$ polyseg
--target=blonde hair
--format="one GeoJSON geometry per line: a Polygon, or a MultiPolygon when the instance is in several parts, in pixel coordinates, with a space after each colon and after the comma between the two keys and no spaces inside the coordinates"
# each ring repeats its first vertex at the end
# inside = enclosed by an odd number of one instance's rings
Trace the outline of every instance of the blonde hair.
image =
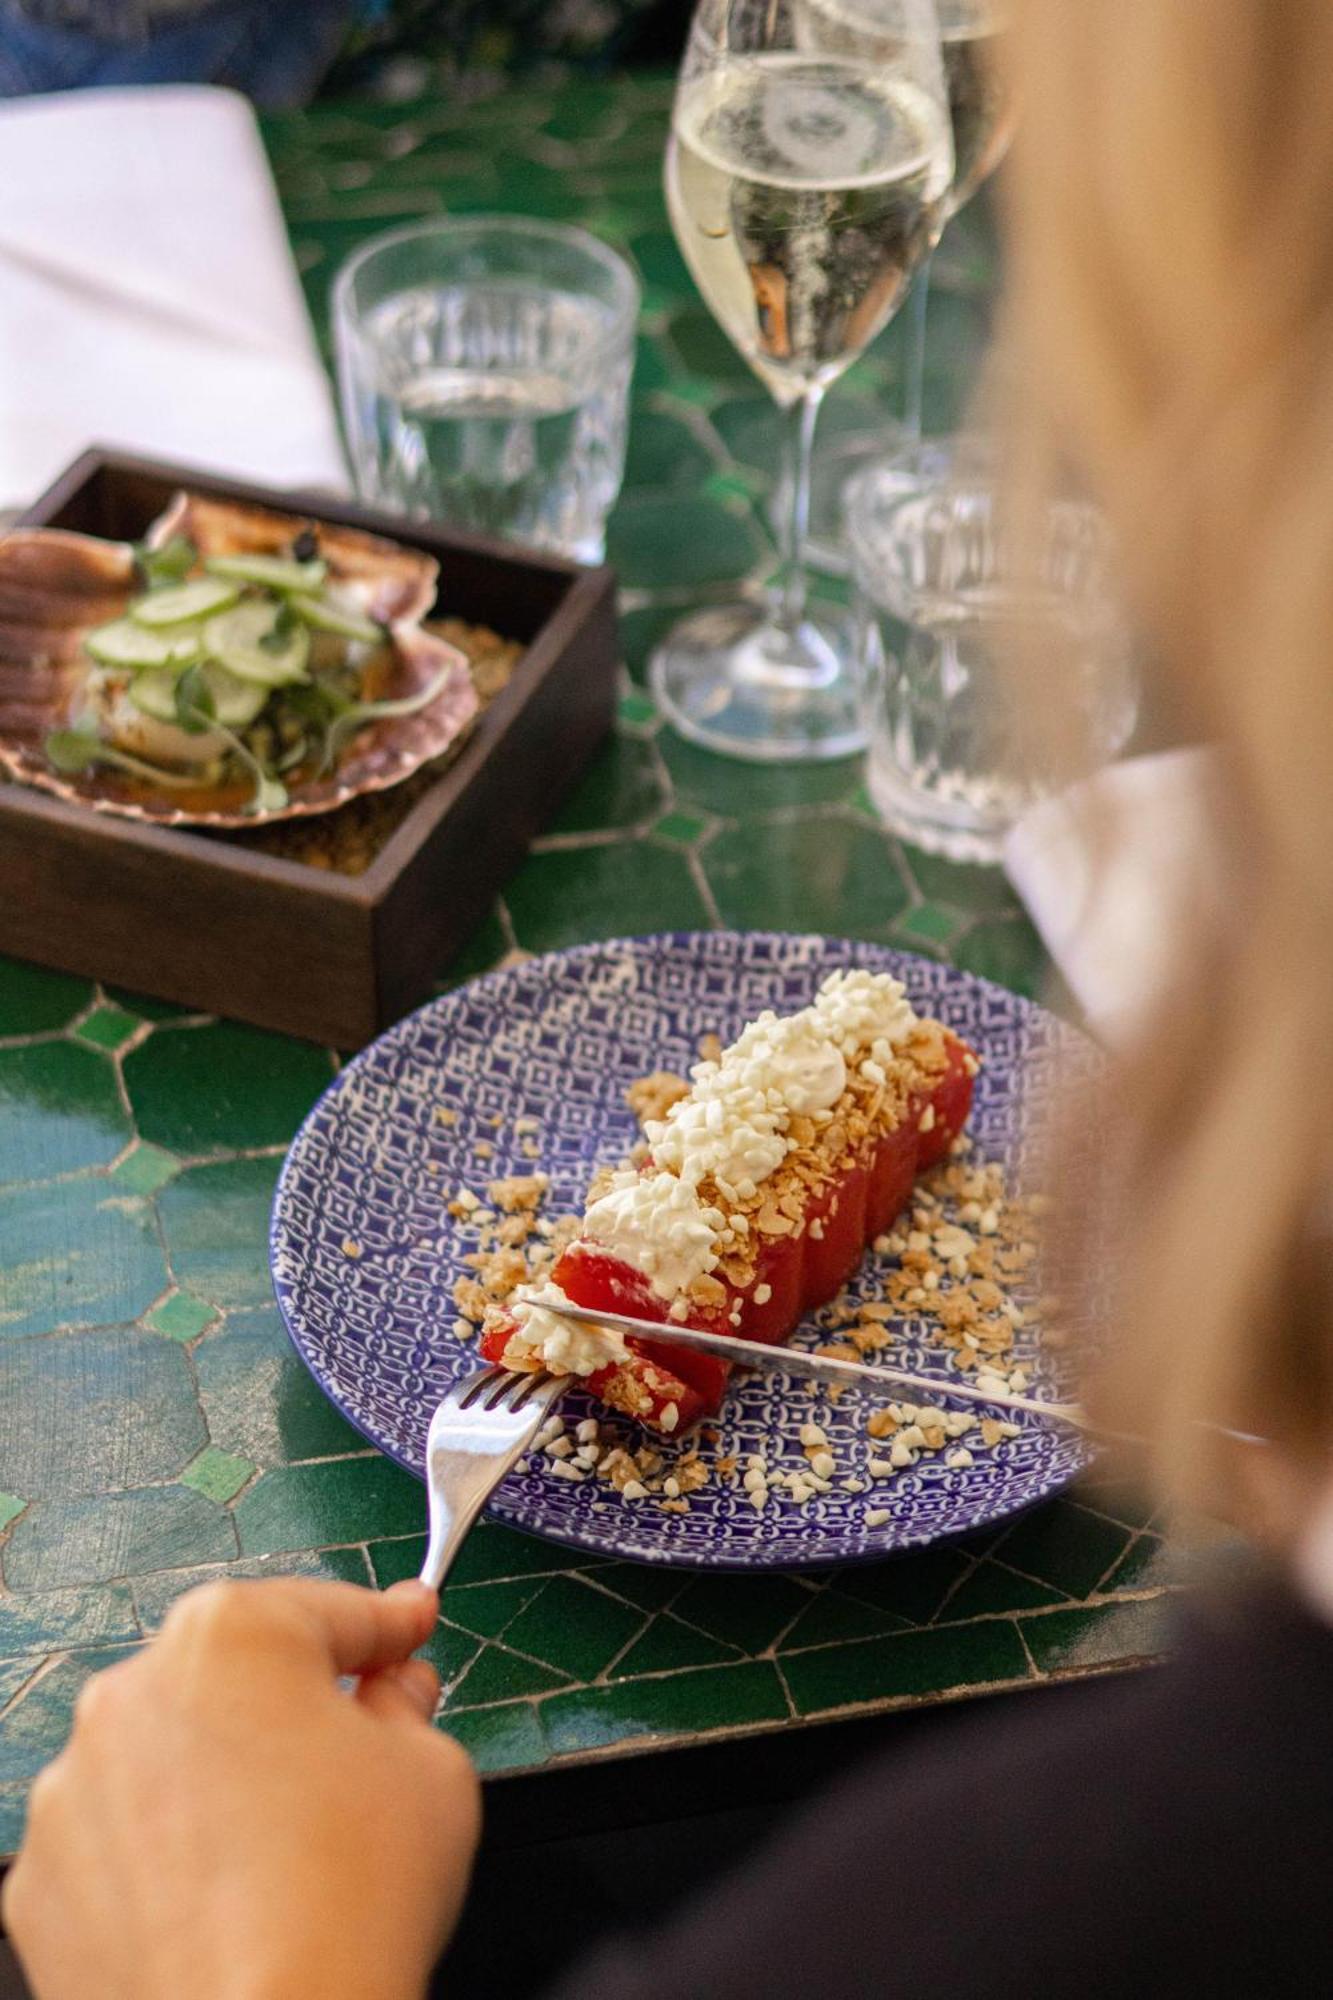
{"type": "Polygon", "coordinates": [[[1182,724],[1216,746],[1211,816],[1218,855],[1227,872],[1226,929],[1206,933],[1197,912],[1179,912],[1180,988],[1129,1062],[1117,1148],[1125,1201],[1116,1254],[1127,1270],[1109,1391],[1118,1420],[1148,1435],[1160,1487],[1186,1504],[1243,1504],[1243,1462],[1214,1426],[1260,1432],[1280,1442],[1280,1463],[1301,1478],[1326,1477],[1333,1438],[1333,1289],[1329,1281],[1333,1152],[1333,582],[1333,7],[1328,0],[1015,0],[1011,57],[1023,121],[1007,175],[1011,285],[1007,347],[1027,433],[1093,490],[1112,516],[1131,602],[1182,724]]]}

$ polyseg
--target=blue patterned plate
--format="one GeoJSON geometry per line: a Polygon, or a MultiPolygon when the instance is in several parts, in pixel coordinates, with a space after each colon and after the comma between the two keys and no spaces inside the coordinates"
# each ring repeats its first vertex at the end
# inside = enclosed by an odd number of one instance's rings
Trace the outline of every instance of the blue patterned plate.
{"type": "MultiPolygon", "coordinates": [[[[902,978],[918,1011],[938,1016],[985,1056],[970,1127],[980,1156],[1003,1161],[1011,1189],[1028,1189],[1036,1114],[1071,1066],[1086,1069],[1089,1044],[1038,1006],[982,979],[877,945],[785,934],[714,932],[597,943],[505,968],[438,999],[390,1030],[347,1066],[307,1119],[286,1160],[273,1207],[271,1254],[277,1300],[296,1348],[329,1397],[377,1447],[419,1474],[429,1416],[453,1375],[477,1366],[475,1347],[456,1332],[452,1289],[474,1244],[445,1208],[461,1184],[484,1196],[487,1181],[540,1168],[551,1177],[546,1213],[579,1212],[593,1170],[622,1157],[638,1134],[623,1094],[632,1080],[659,1068],[687,1071],[706,1032],[728,1041],[765,1006],[786,1013],[807,1003],[828,971],[857,964],[902,978]]],[[[504,1481],[489,1506],[498,1519],[569,1545],[665,1565],[707,1568],[808,1567],[877,1556],[975,1528],[1026,1507],[1067,1485],[1085,1460],[1078,1438],[1035,1420],[991,1451],[972,1435],[973,1464],[960,1470],[932,1456],[857,1495],[835,1490],[799,1508],[777,1489],[759,1514],[738,1486],[715,1480],[691,1496],[688,1513],[665,1512],[654,1501],[624,1502],[605,1481],[566,1482],[538,1455],[504,1481]],[[888,1521],[868,1527],[868,1510],[888,1509],[888,1521]]],[[[835,1404],[796,1381],[755,1375],[735,1384],[720,1415],[721,1453],[762,1453],[770,1468],[804,1469],[798,1425],[823,1424],[843,1477],[864,1474],[866,1401],[851,1391],[835,1404]]],[[[902,1320],[891,1353],[909,1369],[945,1375],[943,1355],[919,1321],[902,1320]]],[[[1033,1341],[1034,1393],[1066,1393],[1033,1341]]],[[[849,1289],[878,1296],[873,1257],[849,1289]]],[[[563,1405],[572,1422],[592,1407],[579,1391],[563,1405]]],[[[809,1317],[796,1340],[820,1338],[817,1315],[809,1317]]]]}

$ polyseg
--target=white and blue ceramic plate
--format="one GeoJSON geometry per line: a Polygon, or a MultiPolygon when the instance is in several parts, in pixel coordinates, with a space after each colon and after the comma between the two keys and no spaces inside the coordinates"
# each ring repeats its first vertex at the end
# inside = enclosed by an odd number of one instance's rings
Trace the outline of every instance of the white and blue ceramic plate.
{"type": "MultiPolygon", "coordinates": [[[[859,964],[903,979],[914,1005],[962,1034],[984,1057],[970,1128],[980,1157],[1002,1161],[1011,1190],[1032,1192],[1041,1115],[1073,1071],[1087,1072],[1090,1045],[1045,1010],[983,979],[882,946],[807,936],[712,931],[600,943],[529,960],[473,981],[397,1024],[350,1063],[312,1111],[291,1149],[276,1191],[270,1251],[277,1299],[297,1350],[334,1404],[389,1457],[420,1474],[429,1417],[453,1377],[479,1366],[474,1344],[456,1334],[452,1289],[474,1244],[445,1207],[460,1185],[483,1195],[489,1179],[541,1169],[551,1177],[546,1213],[579,1212],[593,1171],[621,1158],[639,1134],[624,1097],[630,1082],[656,1069],[689,1070],[706,1032],[728,1041],[762,1008],[786,1012],[806,1004],[829,971],[859,964]]],[[[691,1496],[688,1514],[667,1513],[650,1501],[626,1504],[604,1481],[565,1482],[539,1456],[506,1478],[489,1505],[498,1520],[582,1549],[676,1567],[802,1568],[876,1557],[977,1528],[1027,1507],[1069,1484],[1085,1460],[1077,1436],[1035,1418],[992,1451],[972,1436],[973,1465],[954,1469],[932,1456],[855,1496],[838,1488],[801,1508],[774,1494],[758,1514],[738,1486],[715,1481],[691,1496]],[[869,1528],[869,1509],[889,1509],[888,1522],[869,1528]]],[[[735,1383],[719,1417],[720,1453],[761,1453],[770,1466],[805,1467],[796,1432],[803,1421],[824,1425],[842,1477],[864,1473],[866,1401],[853,1390],[835,1404],[800,1380],[755,1374],[735,1383]]],[[[923,1322],[903,1319],[884,1358],[948,1381],[944,1355],[923,1322]]],[[[1067,1394],[1032,1335],[1033,1394],[1067,1394]]],[[[849,1288],[867,1298],[881,1295],[873,1256],[849,1288]]],[[[593,1407],[581,1392],[569,1392],[563,1410],[574,1421],[593,1407]]],[[[812,1314],[795,1336],[799,1345],[827,1337],[812,1314]]]]}

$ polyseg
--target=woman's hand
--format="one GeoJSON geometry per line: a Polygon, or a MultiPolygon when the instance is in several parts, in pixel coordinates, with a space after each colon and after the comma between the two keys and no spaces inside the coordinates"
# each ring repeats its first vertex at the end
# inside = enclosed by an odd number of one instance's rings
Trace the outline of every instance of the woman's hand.
{"type": "Polygon", "coordinates": [[[3,1916],[39,2000],[314,2000],[417,2000],[462,1903],[479,1829],[479,1787],[467,1756],[430,1724],[438,1687],[433,1669],[408,1657],[433,1629],[437,1599],[421,1585],[403,1584],[382,1595],[350,1585],[300,1580],[213,1583],[181,1599],[145,1651],[93,1678],[78,1701],[71,1740],[34,1786],[26,1840],[6,1885],[3,1916]],[[338,1675],[363,1676],[354,1697],[337,1687],[338,1675]]]}

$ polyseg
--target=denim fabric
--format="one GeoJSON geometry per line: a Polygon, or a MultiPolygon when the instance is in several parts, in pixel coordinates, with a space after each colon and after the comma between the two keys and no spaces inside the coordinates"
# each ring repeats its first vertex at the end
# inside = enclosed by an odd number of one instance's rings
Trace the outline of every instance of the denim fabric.
{"type": "MultiPolygon", "coordinates": [[[[99,32],[43,23],[0,0],[0,96],[9,97],[97,86],[200,82],[230,85],[269,109],[307,102],[339,48],[353,12],[353,0],[229,0],[219,0],[180,17],[166,16],[134,34],[99,32]]],[[[125,10],[117,9],[123,31],[125,10]]]]}

